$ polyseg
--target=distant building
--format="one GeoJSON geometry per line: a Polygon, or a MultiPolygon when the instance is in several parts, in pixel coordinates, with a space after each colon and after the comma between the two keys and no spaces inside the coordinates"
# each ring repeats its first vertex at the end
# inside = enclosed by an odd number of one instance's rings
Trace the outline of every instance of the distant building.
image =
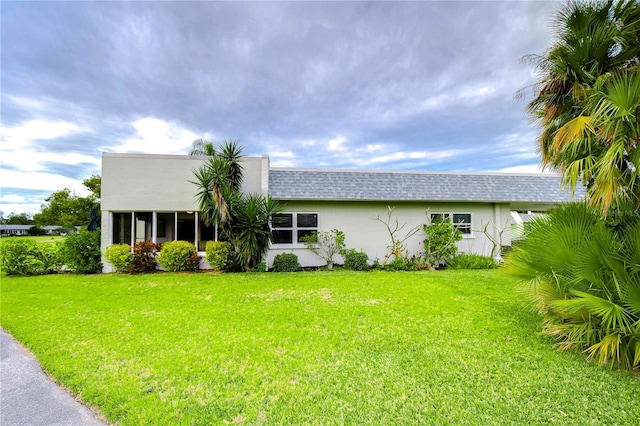
{"type": "Polygon", "coordinates": [[[55,225],[47,225],[49,226],[45,226],[42,228],[46,233],[48,235],[59,235],[60,233],[65,231],[65,228],[55,225]]]}
{"type": "Polygon", "coordinates": [[[29,230],[35,225],[18,225],[4,224],[0,224],[0,232],[1,236],[22,236],[29,235],[29,230]]]}

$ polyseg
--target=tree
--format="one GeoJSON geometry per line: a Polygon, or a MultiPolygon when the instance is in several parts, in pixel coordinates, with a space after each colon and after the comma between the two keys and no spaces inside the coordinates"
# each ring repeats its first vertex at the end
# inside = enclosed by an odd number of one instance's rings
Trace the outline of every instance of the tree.
{"type": "Polygon", "coordinates": [[[95,200],[99,200],[101,197],[101,176],[94,174],[88,178],[83,181],[83,185],[92,192],[92,196],[93,196],[95,200]]]}
{"type": "Polygon", "coordinates": [[[333,229],[330,231],[321,231],[302,237],[302,240],[307,248],[326,262],[327,270],[333,270],[334,260],[334,256],[344,253],[346,248],[345,243],[345,233],[337,229],[333,229]]]}
{"type": "Polygon", "coordinates": [[[562,173],[565,181],[574,188],[580,181],[586,186],[588,203],[575,203],[559,207],[547,217],[536,220],[527,233],[526,238],[509,258],[509,271],[528,283],[545,319],[542,331],[559,340],[561,349],[579,348],[601,363],[616,363],[628,369],[640,366],[640,336],[638,332],[640,311],[640,153],[640,2],[634,1],[580,3],[570,2],[560,9],[555,21],[556,41],[546,55],[535,59],[541,78],[537,86],[536,98],[529,104],[529,111],[538,118],[542,129],[539,144],[543,164],[562,173]]]}
{"type": "Polygon", "coordinates": [[[243,179],[243,169],[241,164],[242,150],[237,141],[225,141],[219,147],[219,151],[213,149],[207,164],[194,172],[196,179],[195,183],[199,189],[196,195],[199,201],[199,208],[205,223],[212,225],[219,226],[222,230],[226,229],[230,217],[229,206],[229,200],[239,194],[243,179]]]}
{"type": "Polygon", "coordinates": [[[442,262],[446,262],[455,256],[458,249],[456,243],[462,239],[462,232],[453,225],[450,218],[446,217],[434,217],[427,211],[428,224],[423,225],[423,230],[426,237],[423,242],[424,250],[424,259],[428,269],[433,270],[442,262]]]}
{"type": "Polygon", "coordinates": [[[234,198],[231,206],[231,220],[227,235],[234,247],[241,265],[248,271],[257,267],[263,260],[273,240],[273,234],[270,224],[272,217],[282,211],[281,205],[269,196],[265,196],[258,194],[249,194],[234,198]]]}
{"type": "Polygon", "coordinates": [[[84,180],[83,184],[93,193],[86,197],[81,197],[74,192],[67,188],[55,192],[45,199],[46,203],[42,205],[40,213],[34,215],[34,221],[38,226],[57,225],[67,228],[73,228],[76,226],[84,226],[89,223],[92,209],[95,208],[99,210],[99,197],[101,185],[101,179],[99,175],[94,175],[89,178],[84,180]]]}
{"type": "Polygon", "coordinates": [[[16,213],[11,213],[5,221],[6,224],[21,225],[28,225],[33,224],[33,220],[25,213],[15,214],[16,213]]]}
{"type": "Polygon", "coordinates": [[[190,150],[188,155],[193,156],[213,156],[217,153],[214,145],[212,142],[201,139],[197,139],[192,142],[192,146],[190,150]]]}
{"type": "Polygon", "coordinates": [[[527,59],[535,65],[540,74],[540,78],[534,89],[536,97],[528,104],[528,110],[538,121],[542,129],[538,143],[543,165],[561,172],[573,189],[579,181],[586,185],[589,202],[606,212],[614,204],[626,199],[634,201],[636,210],[640,210],[640,166],[638,113],[640,106],[639,66],[640,62],[640,3],[636,1],[569,2],[559,10],[554,22],[556,41],[544,56],[531,55],[527,59]]]}
{"type": "Polygon", "coordinates": [[[268,196],[240,193],[243,179],[242,156],[242,149],[237,142],[225,140],[203,165],[193,173],[196,179],[191,182],[197,186],[197,197],[201,216],[204,223],[210,226],[217,226],[222,238],[228,240],[232,245],[240,263],[246,270],[256,267],[263,259],[273,239],[273,233],[270,224],[271,218],[282,210],[281,205],[275,200],[268,196]]]}

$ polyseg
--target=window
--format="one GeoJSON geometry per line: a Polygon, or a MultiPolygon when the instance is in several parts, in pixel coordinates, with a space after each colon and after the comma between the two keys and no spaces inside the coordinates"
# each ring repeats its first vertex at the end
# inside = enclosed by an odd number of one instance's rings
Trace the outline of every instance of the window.
{"type": "Polygon", "coordinates": [[[176,240],[187,241],[193,243],[195,239],[195,216],[193,212],[177,212],[177,219],[176,240]]]}
{"type": "Polygon", "coordinates": [[[431,213],[431,220],[445,219],[452,220],[452,224],[458,229],[460,230],[463,235],[471,235],[471,213],[431,213]]]}
{"type": "Polygon", "coordinates": [[[318,231],[318,213],[283,213],[274,215],[272,221],[272,226],[274,233],[274,244],[286,244],[303,243],[302,238],[313,233],[318,231]]]}
{"type": "Polygon", "coordinates": [[[157,243],[162,243],[174,240],[175,232],[175,213],[166,213],[157,213],[157,243]]]}
{"type": "Polygon", "coordinates": [[[127,213],[113,213],[113,229],[112,240],[113,244],[127,244],[131,245],[131,223],[132,216],[131,211],[127,213]]]}

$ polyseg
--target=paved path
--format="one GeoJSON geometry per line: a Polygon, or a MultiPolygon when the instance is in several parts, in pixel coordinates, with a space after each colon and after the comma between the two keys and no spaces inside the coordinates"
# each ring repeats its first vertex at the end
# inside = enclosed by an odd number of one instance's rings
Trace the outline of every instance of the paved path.
{"type": "Polygon", "coordinates": [[[72,426],[103,426],[107,424],[99,420],[88,408],[80,404],[69,394],[47,378],[34,356],[4,331],[0,329],[0,426],[29,425],[38,426],[43,425],[72,426]]]}

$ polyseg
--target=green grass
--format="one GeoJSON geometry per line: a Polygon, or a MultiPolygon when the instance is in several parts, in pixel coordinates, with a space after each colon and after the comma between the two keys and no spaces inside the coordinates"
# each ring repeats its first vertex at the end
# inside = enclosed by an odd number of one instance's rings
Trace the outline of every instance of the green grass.
{"type": "Polygon", "coordinates": [[[515,284],[500,271],[391,272],[358,273],[345,271],[281,274],[184,274],[60,276],[1,278],[1,325],[34,352],[50,375],[104,414],[109,421],[124,424],[220,424],[225,422],[253,424],[515,424],[636,425],[640,414],[640,381],[633,375],[590,364],[579,354],[556,351],[551,342],[539,336],[540,318],[525,305],[515,284]]]}
{"type": "Polygon", "coordinates": [[[3,242],[7,241],[19,239],[29,240],[33,240],[39,242],[55,242],[64,241],[65,236],[54,235],[46,235],[44,236],[24,236],[2,237],[0,239],[0,246],[3,242]]]}

